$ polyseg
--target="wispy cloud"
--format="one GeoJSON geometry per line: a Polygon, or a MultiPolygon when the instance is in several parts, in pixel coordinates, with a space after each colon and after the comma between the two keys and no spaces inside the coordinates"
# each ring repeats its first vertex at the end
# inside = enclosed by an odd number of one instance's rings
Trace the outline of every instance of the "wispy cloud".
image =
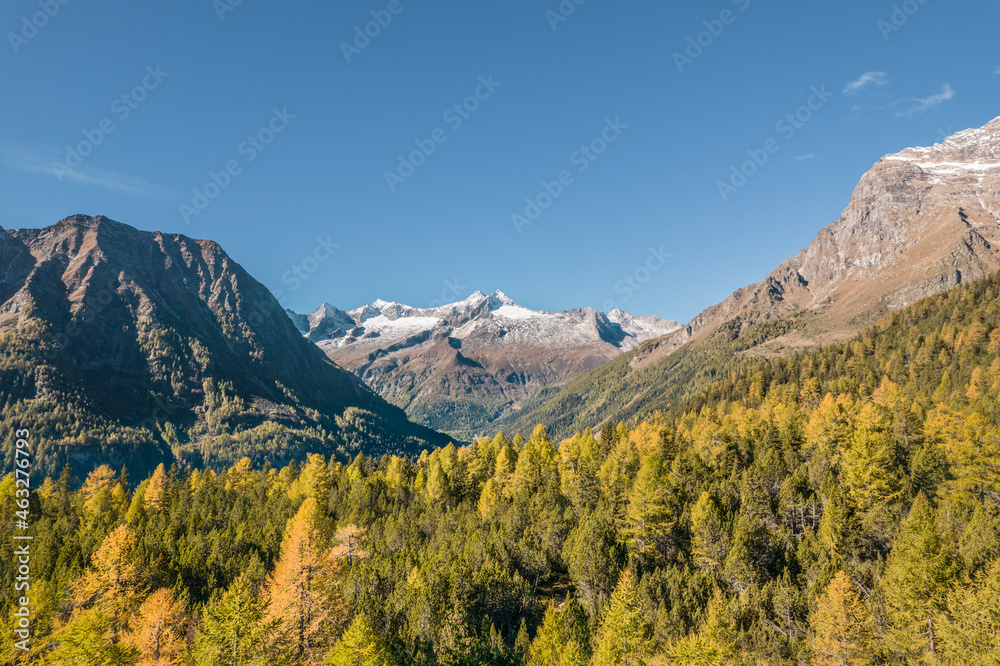
{"type": "Polygon", "coordinates": [[[138,178],[115,172],[91,168],[68,169],[64,166],[57,168],[59,158],[48,154],[48,151],[42,151],[21,146],[0,146],[0,165],[15,171],[43,175],[65,181],[69,181],[144,196],[163,196],[172,194],[163,188],[138,178]]]}
{"type": "Polygon", "coordinates": [[[889,82],[887,72],[876,71],[863,74],[857,79],[848,83],[844,89],[844,93],[850,95],[858,94],[872,86],[882,86],[889,82]]]}
{"type": "Polygon", "coordinates": [[[898,100],[894,105],[897,109],[897,117],[908,117],[928,110],[954,98],[955,94],[954,90],[947,82],[940,93],[924,98],[913,98],[898,100]]]}
{"type": "Polygon", "coordinates": [[[811,153],[806,153],[806,154],[795,156],[794,160],[795,159],[801,161],[806,161],[816,159],[815,155],[811,153]]]}
{"type": "Polygon", "coordinates": [[[993,73],[996,76],[1000,76],[1000,66],[997,66],[993,73]]]}

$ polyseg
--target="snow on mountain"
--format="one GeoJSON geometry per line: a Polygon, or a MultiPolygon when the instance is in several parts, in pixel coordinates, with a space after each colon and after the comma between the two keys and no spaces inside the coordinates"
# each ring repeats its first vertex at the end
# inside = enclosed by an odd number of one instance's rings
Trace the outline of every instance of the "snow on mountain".
{"type": "Polygon", "coordinates": [[[607,343],[624,351],[635,348],[644,341],[669,333],[680,327],[679,323],[652,316],[637,316],[618,310],[605,314],[589,308],[560,312],[536,311],[520,306],[499,290],[488,296],[478,291],[461,301],[433,308],[422,309],[381,300],[347,311],[325,304],[311,314],[303,315],[287,311],[302,334],[326,349],[359,345],[380,347],[424,333],[464,340],[479,335],[492,335],[496,344],[509,345],[529,340],[534,344],[559,349],[585,344],[607,343]]]}
{"type": "Polygon", "coordinates": [[[326,303],[310,315],[287,313],[302,334],[320,347],[335,362],[358,375],[384,397],[407,410],[413,419],[428,425],[434,424],[462,437],[474,436],[490,421],[546,387],[558,385],[650,340],[679,329],[680,324],[653,316],[634,316],[619,309],[606,314],[587,307],[563,312],[538,311],[525,308],[499,290],[489,295],[477,291],[464,300],[432,308],[419,308],[381,300],[344,312],[326,303]]]}

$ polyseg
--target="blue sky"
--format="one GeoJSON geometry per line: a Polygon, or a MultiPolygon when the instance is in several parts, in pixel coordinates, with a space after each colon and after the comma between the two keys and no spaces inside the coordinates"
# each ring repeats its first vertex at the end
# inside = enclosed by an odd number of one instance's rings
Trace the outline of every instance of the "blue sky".
{"type": "Polygon", "coordinates": [[[765,3],[759,0],[609,2],[605,0],[536,1],[400,0],[274,3],[257,0],[178,0],[168,3],[95,3],[73,0],[7,0],[0,9],[2,98],[0,102],[0,225],[9,228],[45,226],[73,213],[102,214],[140,228],[213,239],[295,310],[310,310],[325,300],[345,309],[379,298],[423,306],[497,288],[533,308],[612,307],[686,320],[743,285],[759,280],[840,214],[860,176],[883,154],[939,141],[943,134],[983,124],[1000,114],[1000,55],[995,47],[1000,8],[996,2],[924,0],[765,3]],[[731,171],[755,156],[762,162],[744,182],[731,171]]]}

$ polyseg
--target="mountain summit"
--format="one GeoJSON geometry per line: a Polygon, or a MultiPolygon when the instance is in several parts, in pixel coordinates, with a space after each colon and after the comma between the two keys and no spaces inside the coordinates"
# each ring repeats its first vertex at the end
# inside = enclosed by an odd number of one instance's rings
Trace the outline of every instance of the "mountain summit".
{"type": "Polygon", "coordinates": [[[780,264],[765,280],[741,289],[722,302],[703,311],[683,328],[645,345],[609,367],[585,375],[533,411],[526,411],[500,424],[511,429],[529,429],[537,421],[550,426],[557,437],[575,430],[668,408],[679,398],[696,391],[733,357],[728,343],[739,338],[738,348],[747,354],[778,354],[849,339],[883,315],[930,295],[990,274],[1000,269],[1000,121],[998,117],[983,127],[960,132],[931,147],[907,149],[879,160],[861,179],[841,217],[819,232],[807,248],[780,264]],[[778,319],[784,325],[755,331],[753,336],[740,339],[749,329],[778,319]],[[683,360],[673,356],[682,347],[688,350],[683,360]]]}
{"type": "Polygon", "coordinates": [[[8,428],[28,428],[42,440],[34,458],[39,472],[57,475],[63,463],[73,461],[79,472],[106,461],[138,471],[178,458],[198,464],[228,463],[246,454],[261,463],[301,458],[308,451],[415,450],[447,441],[439,434],[413,424],[354,377],[327,360],[294,329],[271,294],[212,241],[141,231],[106,218],[76,215],[44,229],[24,229],[0,233],[0,402],[8,428]]]}
{"type": "Polygon", "coordinates": [[[680,324],[653,316],[636,317],[619,309],[605,314],[589,308],[559,312],[537,311],[522,307],[500,290],[488,295],[478,291],[461,301],[426,310],[381,300],[344,312],[326,303],[310,315],[289,314],[303,335],[316,343],[333,361],[357,374],[386,399],[406,409],[413,420],[466,437],[477,434],[493,419],[542,391],[558,385],[650,340],[680,328],[680,324]]]}

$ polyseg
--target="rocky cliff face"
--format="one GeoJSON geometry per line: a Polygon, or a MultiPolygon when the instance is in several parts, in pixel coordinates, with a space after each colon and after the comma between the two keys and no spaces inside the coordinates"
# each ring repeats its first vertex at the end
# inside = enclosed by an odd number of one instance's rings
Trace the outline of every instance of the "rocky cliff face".
{"type": "Polygon", "coordinates": [[[419,309],[392,302],[379,301],[345,312],[326,304],[310,315],[289,314],[304,336],[315,342],[333,361],[357,374],[383,397],[404,408],[413,420],[466,438],[482,432],[489,422],[541,391],[552,388],[649,340],[677,329],[681,325],[652,316],[635,317],[619,309],[607,314],[588,308],[562,312],[540,312],[521,307],[500,291],[488,296],[478,291],[463,301],[429,309],[419,309]]]}
{"type": "Polygon", "coordinates": [[[692,377],[708,381],[719,368],[712,364],[713,333],[720,332],[720,339],[739,335],[755,324],[785,318],[782,335],[770,338],[756,330],[752,345],[741,341],[738,346],[750,355],[773,355],[851,338],[886,313],[966,281],[975,280],[1000,269],[1000,117],[981,128],[960,132],[929,148],[913,148],[882,158],[863,176],[841,217],[819,232],[809,246],[780,265],[761,282],[739,289],[724,301],[705,310],[681,329],[645,344],[626,357],[591,371],[535,406],[497,424],[511,430],[529,430],[535,423],[546,423],[554,436],[565,436],[577,429],[644,415],[655,409],[667,409],[700,386],[692,377]],[[684,354],[673,354],[684,346],[684,354]]]}
{"type": "Polygon", "coordinates": [[[650,361],[693,339],[703,339],[723,323],[738,318],[744,326],[802,310],[811,310],[811,335],[799,336],[792,346],[846,339],[885,313],[964,281],[977,279],[1000,268],[1000,117],[981,128],[960,132],[931,147],[908,149],[880,160],[863,176],[841,217],[820,232],[808,247],[776,268],[763,282],[738,290],[725,301],[702,312],[685,327],[635,359],[636,365],[650,361]]]}
{"type": "MultiPolygon", "coordinates": [[[[263,454],[256,446],[266,447],[261,429],[252,437],[247,432],[281,423],[289,432],[271,432],[320,450],[357,442],[344,418],[352,408],[374,415],[372,442],[416,450],[443,437],[407,422],[401,411],[387,404],[351,374],[337,367],[299,334],[270,293],[212,241],[141,231],[102,217],[73,216],[45,229],[25,229],[0,233],[0,343],[4,353],[0,370],[0,404],[6,404],[5,418],[16,413],[35,413],[56,444],[77,445],[75,450],[108,448],[100,439],[110,437],[134,459],[169,458],[187,445],[204,454],[199,442],[214,440],[212,457],[226,459],[224,436],[251,455],[263,454]],[[73,418],[58,419],[52,415],[69,408],[73,418]],[[169,422],[172,435],[162,435],[169,422]]],[[[296,455],[292,448],[276,457],[296,455]]]]}

